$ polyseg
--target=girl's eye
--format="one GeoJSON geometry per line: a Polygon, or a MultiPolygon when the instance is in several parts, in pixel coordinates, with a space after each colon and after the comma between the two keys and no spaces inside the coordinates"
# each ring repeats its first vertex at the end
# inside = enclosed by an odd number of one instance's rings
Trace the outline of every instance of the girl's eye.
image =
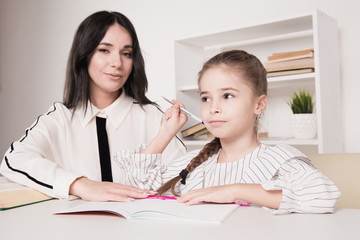
{"type": "Polygon", "coordinates": [[[202,97],[201,100],[203,102],[208,102],[209,100],[209,98],[207,97],[202,97]]]}
{"type": "Polygon", "coordinates": [[[230,99],[234,97],[232,94],[224,94],[224,98],[226,99],[230,99]]]}

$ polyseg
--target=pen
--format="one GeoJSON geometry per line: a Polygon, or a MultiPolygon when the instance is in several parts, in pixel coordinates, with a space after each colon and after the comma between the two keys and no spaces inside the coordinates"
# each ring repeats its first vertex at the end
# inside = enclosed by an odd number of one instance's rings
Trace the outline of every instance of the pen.
{"type": "MultiPolygon", "coordinates": [[[[149,196],[145,198],[148,199],[152,199],[169,200],[177,200],[177,197],[171,196],[149,196]]],[[[235,204],[241,206],[249,206],[250,204],[249,202],[241,201],[237,200],[231,203],[228,204],[235,204]]],[[[203,202],[206,203],[208,202],[203,202]]]]}
{"type": "Polygon", "coordinates": [[[145,198],[148,199],[154,199],[169,200],[176,200],[177,198],[173,196],[149,196],[145,198]]]}
{"type": "MultiPolygon", "coordinates": [[[[201,123],[204,124],[204,123],[201,119],[197,117],[193,114],[186,110],[181,107],[180,106],[180,110],[184,112],[189,116],[201,123]]],[[[168,99],[162,96],[163,99],[168,102],[172,105],[173,105],[175,104],[168,99]]]]}

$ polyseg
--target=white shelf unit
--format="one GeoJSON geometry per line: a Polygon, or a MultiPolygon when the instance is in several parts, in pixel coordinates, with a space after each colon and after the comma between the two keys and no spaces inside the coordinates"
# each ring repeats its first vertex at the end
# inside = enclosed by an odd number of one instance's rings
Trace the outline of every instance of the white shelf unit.
{"type": "MultiPolygon", "coordinates": [[[[312,12],[259,24],[239,27],[239,28],[175,41],[175,63],[176,97],[185,104],[188,110],[200,116],[200,101],[197,82],[197,74],[205,61],[221,51],[233,49],[242,49],[257,56],[263,63],[270,54],[277,52],[284,52],[314,48],[315,72],[311,73],[268,78],[268,107],[262,119],[262,124],[267,130],[269,134],[269,139],[260,140],[270,144],[284,143],[293,145],[306,153],[337,153],[343,151],[340,85],[338,28],[335,20],[322,12],[315,10],[312,12]],[[291,110],[287,103],[293,92],[306,87],[314,95],[318,133],[316,139],[302,140],[293,138],[290,126],[290,120],[291,110]]],[[[202,147],[208,140],[188,141],[184,142],[190,149],[202,147]]],[[[190,119],[185,128],[197,124],[190,119]]]]}

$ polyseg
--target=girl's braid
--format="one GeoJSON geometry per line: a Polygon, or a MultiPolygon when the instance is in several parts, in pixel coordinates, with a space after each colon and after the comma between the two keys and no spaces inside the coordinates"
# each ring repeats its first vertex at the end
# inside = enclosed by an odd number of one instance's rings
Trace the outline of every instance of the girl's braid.
{"type": "Polygon", "coordinates": [[[185,185],[185,180],[187,173],[191,172],[197,167],[207,160],[213,155],[217,153],[220,149],[221,148],[221,144],[219,138],[214,138],[212,141],[206,144],[196,157],[193,158],[187,166],[181,173],[181,175],[175,177],[165,183],[157,189],[157,195],[161,195],[167,191],[167,190],[171,189],[171,191],[175,196],[179,196],[175,191],[175,185],[181,180],[179,179],[183,179],[182,181],[185,185]],[[182,175],[182,174],[185,170],[185,175],[182,175]]]}

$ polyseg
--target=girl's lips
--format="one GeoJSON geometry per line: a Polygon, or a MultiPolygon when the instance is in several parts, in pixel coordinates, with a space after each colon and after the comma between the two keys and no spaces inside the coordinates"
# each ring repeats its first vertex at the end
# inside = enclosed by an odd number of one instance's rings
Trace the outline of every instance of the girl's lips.
{"type": "Polygon", "coordinates": [[[213,126],[217,126],[221,125],[225,123],[225,121],[219,120],[211,120],[213,121],[209,121],[209,124],[213,126]]]}

